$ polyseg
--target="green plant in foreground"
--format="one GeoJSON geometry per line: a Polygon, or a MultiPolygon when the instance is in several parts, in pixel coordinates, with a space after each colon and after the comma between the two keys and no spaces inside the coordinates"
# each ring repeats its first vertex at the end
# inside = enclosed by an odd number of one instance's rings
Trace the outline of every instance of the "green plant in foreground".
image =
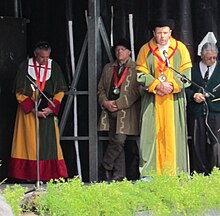
{"type": "MultiPolygon", "coordinates": [[[[142,212],[146,215],[166,216],[167,215],[203,215],[203,213],[213,209],[220,209],[220,173],[219,169],[215,168],[209,177],[196,173],[191,177],[184,173],[182,173],[177,176],[172,176],[164,174],[160,176],[153,174],[151,176],[152,180],[148,182],[140,181],[132,182],[125,180],[121,182],[116,182],[108,183],[104,182],[100,183],[93,183],[88,185],[81,182],[76,178],[65,181],[62,179],[57,180],[56,182],[52,181],[48,183],[46,193],[40,193],[31,199],[31,204],[25,206],[31,210],[35,209],[37,214],[41,216],[85,216],[89,215],[94,216],[133,216],[138,212],[142,212]]],[[[19,186],[12,188],[16,195],[16,200],[11,193],[11,189],[5,188],[3,195],[11,206],[21,206],[22,196],[23,192],[19,186]],[[10,201],[12,198],[13,202],[10,201]]],[[[15,215],[19,215],[21,210],[14,211],[15,215]]]]}
{"type": "Polygon", "coordinates": [[[16,185],[10,186],[6,186],[6,187],[2,192],[2,194],[6,201],[11,207],[13,211],[14,215],[20,215],[22,212],[23,211],[22,206],[22,201],[24,197],[24,194],[26,189],[24,187],[14,184],[16,185]]]}

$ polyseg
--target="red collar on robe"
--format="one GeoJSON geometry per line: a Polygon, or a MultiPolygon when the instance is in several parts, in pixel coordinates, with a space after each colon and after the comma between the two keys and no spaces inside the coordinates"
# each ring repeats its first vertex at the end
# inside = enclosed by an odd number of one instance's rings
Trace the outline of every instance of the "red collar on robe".
{"type": "MultiPolygon", "coordinates": [[[[161,57],[161,55],[155,39],[154,37],[153,39],[148,42],[148,46],[150,50],[153,54],[154,55],[158,58],[158,60],[163,62],[165,63],[161,57]]],[[[170,61],[170,58],[174,55],[176,50],[177,50],[178,45],[178,41],[175,39],[171,37],[170,38],[170,46],[168,48],[168,58],[170,61]]]]}

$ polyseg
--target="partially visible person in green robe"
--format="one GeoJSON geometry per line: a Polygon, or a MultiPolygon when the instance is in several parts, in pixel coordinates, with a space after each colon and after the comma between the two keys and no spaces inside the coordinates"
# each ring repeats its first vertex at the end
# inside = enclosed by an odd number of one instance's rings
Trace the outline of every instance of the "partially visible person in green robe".
{"type": "Polygon", "coordinates": [[[178,41],[171,36],[172,31],[174,27],[174,20],[170,19],[159,19],[152,21],[150,26],[154,36],[150,41],[142,46],[136,59],[138,73],[137,80],[142,84],[144,91],[142,98],[141,119],[140,150],[140,172],[142,177],[149,175],[151,171],[155,171],[159,175],[165,172],[175,175],[180,171],[189,172],[189,162],[187,140],[187,135],[185,111],[186,105],[185,89],[191,84],[183,80],[181,76],[172,69],[174,69],[189,79],[191,78],[191,69],[192,65],[190,55],[186,47],[182,42],[178,41]]]}
{"type": "Polygon", "coordinates": [[[51,48],[47,41],[41,41],[35,45],[34,57],[24,61],[20,64],[15,81],[15,90],[18,106],[14,130],[14,132],[9,169],[9,178],[30,181],[34,181],[39,180],[44,181],[48,181],[52,179],[57,179],[61,177],[66,178],[68,175],[60,144],[58,124],[57,115],[58,115],[62,99],[67,88],[61,69],[57,63],[51,59],[50,60],[51,48]],[[39,133],[39,136],[36,140],[36,133],[39,133]],[[33,83],[37,84],[38,88],[37,89],[33,83]],[[49,102],[46,98],[47,97],[52,102],[49,102]],[[37,99],[37,110],[35,105],[37,99]],[[37,160],[37,155],[39,155],[39,160],[37,160]],[[46,97],[41,93],[42,91],[46,96],[46,97]],[[38,121],[39,125],[35,127],[38,121]],[[35,111],[37,111],[37,115],[35,115],[35,111]],[[37,167],[39,167],[39,175],[38,171],[37,167]],[[38,139],[39,144],[36,143],[38,139]],[[39,152],[37,149],[39,146],[39,152]]]}

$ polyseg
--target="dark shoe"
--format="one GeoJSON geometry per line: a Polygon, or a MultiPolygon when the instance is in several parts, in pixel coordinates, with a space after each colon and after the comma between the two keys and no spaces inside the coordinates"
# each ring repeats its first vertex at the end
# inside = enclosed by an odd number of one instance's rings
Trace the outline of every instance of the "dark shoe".
{"type": "Polygon", "coordinates": [[[113,176],[112,179],[114,181],[124,181],[122,180],[126,177],[117,176],[113,176]]]}
{"type": "Polygon", "coordinates": [[[104,180],[109,181],[113,180],[112,179],[112,171],[110,170],[105,170],[105,176],[104,180]]]}
{"type": "Polygon", "coordinates": [[[99,178],[102,182],[102,180],[107,181],[111,181],[112,177],[112,171],[111,170],[107,170],[101,165],[99,169],[99,178]]]}

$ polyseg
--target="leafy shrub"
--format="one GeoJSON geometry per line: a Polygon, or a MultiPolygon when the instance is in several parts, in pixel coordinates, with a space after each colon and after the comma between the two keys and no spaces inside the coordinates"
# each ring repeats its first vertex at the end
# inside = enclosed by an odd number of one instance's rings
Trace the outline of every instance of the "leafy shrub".
{"type": "MultiPolygon", "coordinates": [[[[132,182],[125,180],[121,182],[114,182],[110,183],[104,182],[87,184],[83,183],[77,178],[71,179],[66,182],[62,179],[55,181],[48,182],[46,193],[40,193],[35,195],[29,208],[33,210],[33,201],[34,203],[34,208],[37,214],[43,216],[85,216],[89,215],[96,216],[130,216],[137,215],[141,212],[145,215],[154,215],[158,216],[175,215],[201,215],[213,209],[220,209],[220,172],[216,167],[208,177],[197,173],[190,177],[186,174],[182,172],[179,176],[175,176],[164,174],[158,177],[155,173],[151,175],[151,181],[140,181],[132,182]]],[[[18,185],[13,189],[14,193],[17,189],[19,195],[16,199],[11,195],[9,197],[10,189],[5,188],[3,195],[11,206],[20,205],[22,199],[20,187],[18,185]],[[12,203],[10,199],[14,200],[12,203]]],[[[19,215],[20,211],[16,211],[14,215],[19,215]]]]}
{"type": "Polygon", "coordinates": [[[19,185],[16,185],[16,184],[12,186],[8,186],[8,184],[5,189],[2,192],[3,197],[4,197],[7,202],[11,207],[13,211],[14,215],[19,215],[23,212],[22,203],[23,197],[24,199],[25,188],[19,185]]]}

